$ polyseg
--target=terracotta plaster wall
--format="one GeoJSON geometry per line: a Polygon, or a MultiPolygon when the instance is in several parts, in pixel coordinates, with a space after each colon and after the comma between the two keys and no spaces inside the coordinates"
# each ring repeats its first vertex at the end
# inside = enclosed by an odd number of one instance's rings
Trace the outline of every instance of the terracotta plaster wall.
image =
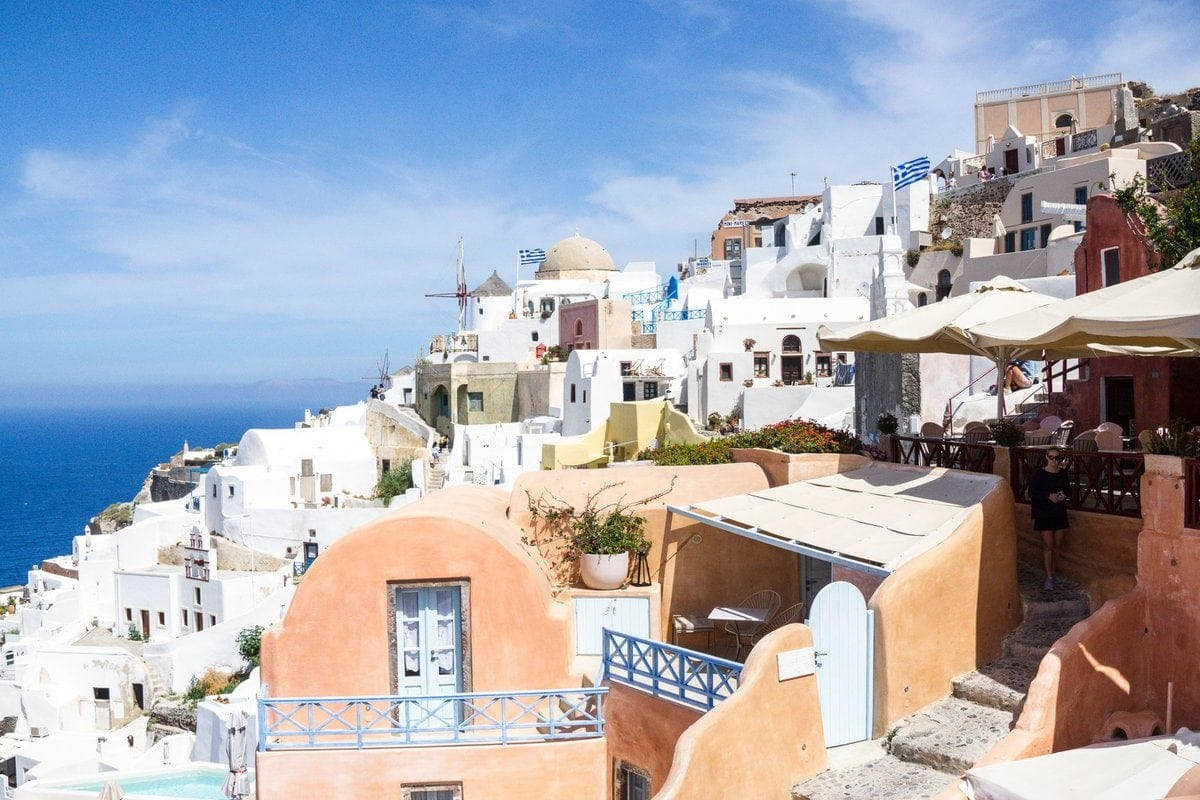
{"type": "Polygon", "coordinates": [[[747,658],[738,690],[691,726],[679,740],[666,784],[654,796],[656,800],[698,800],[710,798],[752,797],[767,800],[790,800],[792,785],[824,770],[827,760],[815,674],[783,681],[778,680],[777,653],[813,646],[811,630],[795,623],[771,633],[755,646],[747,658]]]}
{"type": "Polygon", "coordinates": [[[670,493],[639,510],[647,520],[645,533],[652,543],[649,558],[653,580],[662,585],[660,631],[671,631],[671,614],[706,612],[717,605],[733,603],[757,588],[773,588],[782,594],[785,606],[799,600],[799,565],[796,557],[771,545],[761,544],[667,512],[666,504],[685,505],[767,488],[767,479],[756,464],[732,464],[709,466],[612,468],[600,470],[545,471],[524,473],[515,484],[508,512],[511,519],[526,530],[533,530],[526,492],[536,497],[545,491],[564,502],[580,507],[588,496],[615,482],[622,483],[601,495],[603,502],[624,495],[634,499],[661,491],[676,483],[670,493]]]}
{"type": "Polygon", "coordinates": [[[604,738],[575,741],[486,746],[426,747],[350,750],[259,752],[256,758],[258,800],[296,800],[300,798],[338,798],[342,800],[377,800],[401,797],[401,785],[461,783],[463,798],[487,798],[491,800],[526,800],[530,798],[567,798],[583,800],[603,800],[607,797],[606,786],[607,765],[604,738]]]}
{"type": "Polygon", "coordinates": [[[952,679],[1000,656],[1003,639],[1021,620],[1022,608],[1016,584],[1016,554],[1012,496],[1005,481],[1000,483],[951,535],[938,546],[912,560],[886,578],[868,603],[875,612],[875,668],[874,735],[882,735],[893,723],[950,694],[952,679]]]}
{"type": "Polygon", "coordinates": [[[568,673],[569,633],[567,606],[551,599],[550,585],[537,561],[520,543],[521,530],[507,521],[508,493],[488,487],[465,486],[449,488],[346,535],[327,550],[307,572],[282,622],[263,635],[262,677],[273,697],[385,695],[395,692],[391,668],[389,581],[470,580],[468,624],[470,631],[469,691],[501,691],[578,686],[568,673]]]}
{"type": "Polygon", "coordinates": [[[730,450],[733,462],[758,464],[767,476],[770,486],[772,487],[849,471],[868,465],[873,460],[868,457],[857,455],[833,454],[791,454],[759,448],[735,449],[730,450]]]}
{"type": "Polygon", "coordinates": [[[606,682],[610,692],[604,704],[605,728],[610,766],[623,761],[643,771],[650,777],[651,792],[664,785],[671,767],[677,742],[683,733],[704,715],[699,710],[650,695],[645,692],[616,683],[606,682]]]}

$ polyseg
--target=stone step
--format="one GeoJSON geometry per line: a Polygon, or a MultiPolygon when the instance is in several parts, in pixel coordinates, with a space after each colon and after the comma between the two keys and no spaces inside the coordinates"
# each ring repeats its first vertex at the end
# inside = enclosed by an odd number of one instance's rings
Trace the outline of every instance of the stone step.
{"type": "Polygon", "coordinates": [[[1016,659],[1030,661],[1039,661],[1054,643],[1064,636],[1078,620],[1070,617],[1059,617],[1029,620],[1021,624],[1008,638],[1005,643],[1005,651],[1008,656],[1016,659]]]}
{"type": "Polygon", "coordinates": [[[1057,618],[1069,617],[1077,620],[1085,618],[1090,615],[1090,603],[1086,597],[1081,596],[1068,599],[1038,598],[1027,598],[1023,599],[1026,620],[1057,618]]]}
{"type": "Polygon", "coordinates": [[[936,703],[901,723],[889,746],[891,754],[901,759],[957,775],[967,770],[1011,729],[1012,713],[954,697],[950,697],[936,703]]]}
{"type": "Polygon", "coordinates": [[[1029,684],[1035,676],[1040,661],[1034,662],[1024,659],[1002,658],[983,667],[977,671],[960,676],[953,681],[953,697],[1012,713],[1017,711],[1027,692],[1029,684]]]}
{"type": "Polygon", "coordinates": [[[934,796],[953,782],[954,777],[920,764],[905,762],[889,756],[853,766],[828,770],[793,787],[792,800],[840,800],[868,798],[872,800],[923,800],[934,796]]]}

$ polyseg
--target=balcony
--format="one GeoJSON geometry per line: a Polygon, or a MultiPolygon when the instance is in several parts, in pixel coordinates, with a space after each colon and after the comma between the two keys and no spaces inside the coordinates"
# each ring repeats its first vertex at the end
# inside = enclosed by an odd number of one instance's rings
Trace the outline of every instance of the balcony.
{"type": "Polygon", "coordinates": [[[1189,167],[1189,154],[1185,151],[1157,157],[1147,161],[1146,166],[1148,189],[1153,194],[1172,189],[1180,188],[1189,184],[1195,179],[1189,167]]]}
{"type": "Polygon", "coordinates": [[[1094,89],[1119,85],[1123,82],[1121,73],[1117,72],[1079,78],[1074,77],[1063,80],[978,92],[976,102],[978,104],[1014,100],[1026,97],[1037,97],[1075,91],[1094,89]]]}
{"type": "Polygon", "coordinates": [[[471,333],[469,334],[458,334],[436,335],[431,338],[429,349],[429,353],[446,352],[478,352],[478,334],[471,333]]]}
{"type": "Polygon", "coordinates": [[[418,697],[386,696],[365,697],[273,698],[258,700],[259,751],[331,749],[363,749],[417,746],[499,744],[557,741],[603,737],[603,699],[608,689],[591,688],[502,693],[471,693],[418,697]]]}
{"type": "Polygon", "coordinates": [[[603,679],[636,688],[655,696],[707,711],[737,690],[743,664],[668,644],[612,631],[606,628],[603,633],[603,679]]]}

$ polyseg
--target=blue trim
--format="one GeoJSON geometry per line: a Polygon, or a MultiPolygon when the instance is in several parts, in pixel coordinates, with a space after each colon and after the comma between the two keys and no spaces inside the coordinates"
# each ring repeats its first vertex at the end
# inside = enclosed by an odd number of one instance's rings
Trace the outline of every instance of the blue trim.
{"type": "Polygon", "coordinates": [[[607,680],[640,689],[656,696],[706,711],[712,709],[716,703],[730,696],[737,688],[743,664],[676,646],[622,633],[605,628],[603,632],[603,676],[607,680]]]}
{"type": "Polygon", "coordinates": [[[502,744],[594,738],[604,736],[603,699],[609,690],[600,688],[491,693],[461,693],[424,697],[380,696],[285,698],[260,698],[258,702],[259,751],[299,749],[367,749],[387,747],[459,744],[502,744]]]}

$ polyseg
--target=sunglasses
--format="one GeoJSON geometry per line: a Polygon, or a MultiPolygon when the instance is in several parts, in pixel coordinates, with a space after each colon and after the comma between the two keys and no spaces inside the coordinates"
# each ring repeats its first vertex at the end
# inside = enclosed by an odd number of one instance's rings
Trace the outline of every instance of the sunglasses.
{"type": "Polygon", "coordinates": [[[1062,461],[1064,457],[1060,456],[1047,456],[1047,461],[1062,461]]]}

